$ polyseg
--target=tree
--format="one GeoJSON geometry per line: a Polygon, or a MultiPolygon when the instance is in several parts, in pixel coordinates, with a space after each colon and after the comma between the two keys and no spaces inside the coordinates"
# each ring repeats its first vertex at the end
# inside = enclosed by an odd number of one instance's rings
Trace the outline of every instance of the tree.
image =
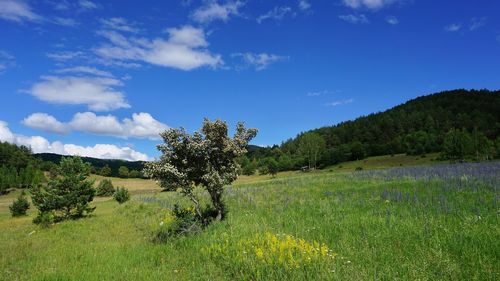
{"type": "Polygon", "coordinates": [[[120,166],[118,172],[119,177],[124,178],[125,178],[129,177],[129,169],[125,166],[120,166]]]}
{"type": "Polygon", "coordinates": [[[142,173],[140,171],[136,170],[131,170],[129,173],[129,177],[132,178],[140,178],[142,177],[142,173]]]}
{"type": "Polygon", "coordinates": [[[488,139],[484,134],[480,132],[476,129],[474,129],[471,138],[472,152],[474,157],[476,161],[487,160],[491,158],[493,156],[494,152],[493,146],[493,142],[488,139]]]}
{"type": "Polygon", "coordinates": [[[128,190],[122,187],[118,187],[116,191],[113,196],[114,198],[119,204],[123,204],[124,203],[130,199],[130,194],[128,190]]]}
{"type": "MultiPolygon", "coordinates": [[[[78,218],[91,213],[95,208],[90,207],[89,204],[93,199],[95,194],[93,187],[93,182],[86,180],[90,173],[90,163],[84,163],[80,157],[63,157],[58,168],[60,176],[49,181],[45,187],[41,185],[36,186],[31,189],[32,200],[39,212],[38,218],[44,217],[48,214],[53,215],[55,220],[61,220],[73,218],[78,218]]],[[[39,221],[37,218],[35,222],[39,221]]]]}
{"type": "Polygon", "coordinates": [[[257,129],[246,129],[243,123],[238,123],[233,138],[228,137],[228,128],[227,123],[220,120],[212,122],[205,118],[202,128],[191,135],[182,128],[168,130],[160,134],[165,142],[157,147],[162,154],[159,161],[146,163],[144,174],[158,181],[163,188],[168,191],[176,191],[179,187],[183,195],[187,196],[194,205],[195,212],[200,221],[205,219],[198,199],[193,191],[195,186],[201,186],[208,191],[214,211],[213,218],[217,220],[222,220],[226,212],[223,197],[224,186],[230,184],[237,178],[239,166],[235,160],[247,152],[246,148],[250,140],[257,135],[257,129]]]}
{"type": "Polygon", "coordinates": [[[24,191],[23,191],[19,196],[16,201],[13,201],[13,202],[9,207],[12,217],[21,216],[27,215],[26,214],[27,210],[29,209],[30,205],[27,199],[26,199],[24,191]]]}
{"type": "Polygon", "coordinates": [[[107,177],[111,175],[112,171],[110,167],[108,166],[110,165],[105,165],[105,166],[101,168],[100,173],[100,175],[107,177]]]}
{"type": "Polygon", "coordinates": [[[316,168],[316,164],[319,157],[325,148],[325,141],[321,136],[316,133],[305,133],[300,137],[299,142],[299,149],[300,153],[307,159],[308,163],[309,169],[316,168]]]}
{"type": "Polygon", "coordinates": [[[267,170],[270,175],[274,178],[278,172],[279,170],[279,166],[277,161],[273,158],[269,158],[267,161],[266,166],[267,164],[267,170]]]}
{"type": "Polygon", "coordinates": [[[469,134],[466,130],[461,130],[451,129],[446,135],[443,145],[443,149],[442,154],[443,158],[456,161],[456,160],[463,161],[467,156],[471,154],[473,148],[472,145],[472,140],[469,134]]]}
{"type": "Polygon", "coordinates": [[[115,189],[113,185],[111,180],[107,179],[102,179],[104,180],[101,180],[97,188],[96,189],[96,196],[111,196],[115,193],[115,189]]]}

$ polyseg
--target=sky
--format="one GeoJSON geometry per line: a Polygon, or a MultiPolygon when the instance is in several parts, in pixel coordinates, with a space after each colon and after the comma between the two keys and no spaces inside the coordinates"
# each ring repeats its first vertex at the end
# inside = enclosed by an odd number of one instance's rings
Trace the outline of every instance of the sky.
{"type": "Polygon", "coordinates": [[[162,142],[158,134],[166,129],[184,127],[189,133],[199,129],[204,118],[226,120],[232,131],[239,120],[260,131],[252,144],[264,146],[278,144],[306,130],[335,124],[364,115],[385,110],[418,96],[459,88],[497,90],[500,86],[500,0],[316,0],[284,1],[258,0],[237,1],[193,0],[174,1],[152,0],[135,1],[129,0],[101,1],[91,0],[0,0],[0,140],[31,147],[34,153],[46,152],[111,159],[150,160],[159,156],[155,146],[162,142]]]}

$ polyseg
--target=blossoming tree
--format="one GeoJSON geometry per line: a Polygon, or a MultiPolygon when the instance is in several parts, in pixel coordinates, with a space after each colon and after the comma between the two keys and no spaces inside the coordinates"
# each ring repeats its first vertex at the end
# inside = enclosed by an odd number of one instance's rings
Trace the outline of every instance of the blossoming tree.
{"type": "Polygon", "coordinates": [[[242,122],[238,123],[233,138],[228,137],[228,124],[220,120],[212,122],[205,118],[201,129],[191,135],[182,128],[178,129],[170,129],[160,134],[165,143],[156,146],[162,154],[159,161],[146,163],[144,174],[158,181],[161,187],[168,191],[177,191],[178,189],[193,202],[196,213],[200,220],[204,219],[199,199],[195,195],[193,191],[195,186],[202,186],[209,193],[214,210],[213,217],[217,220],[223,220],[226,209],[222,198],[224,186],[232,183],[237,177],[238,165],[235,158],[243,155],[247,152],[246,148],[250,140],[256,136],[258,129],[247,129],[242,122]]]}

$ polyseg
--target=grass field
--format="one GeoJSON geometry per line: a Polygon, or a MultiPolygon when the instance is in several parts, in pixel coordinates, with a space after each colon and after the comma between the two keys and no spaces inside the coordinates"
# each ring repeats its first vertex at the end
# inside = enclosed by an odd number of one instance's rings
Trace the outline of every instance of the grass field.
{"type": "MultiPolygon", "coordinates": [[[[163,192],[150,180],[112,179],[115,185],[131,188],[133,196],[131,201],[121,205],[108,198],[100,198],[93,203],[97,208],[92,217],[74,221],[62,222],[45,230],[31,223],[36,211],[31,208],[27,217],[11,218],[7,206],[19,192],[13,192],[0,198],[0,280],[284,280],[500,280],[500,209],[499,204],[500,164],[496,162],[481,164],[472,164],[354,172],[337,170],[354,168],[363,165],[365,169],[398,166],[403,157],[395,156],[371,161],[345,164],[340,168],[308,173],[289,172],[280,174],[273,180],[268,176],[243,177],[227,189],[226,197],[230,212],[228,220],[213,224],[201,234],[178,238],[162,244],[152,242],[154,232],[174,202],[187,203],[176,193],[163,192]],[[304,253],[295,253],[293,261],[288,257],[278,256],[279,247],[293,247],[304,249],[304,253]],[[328,254],[322,255],[322,247],[328,248],[328,254]]],[[[414,161],[431,162],[429,156],[420,160],[413,158],[402,164],[414,161]]]]}

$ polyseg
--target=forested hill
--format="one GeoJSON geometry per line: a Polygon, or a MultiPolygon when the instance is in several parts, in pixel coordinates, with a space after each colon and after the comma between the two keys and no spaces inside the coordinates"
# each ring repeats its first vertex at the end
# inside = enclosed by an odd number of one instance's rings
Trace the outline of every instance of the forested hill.
{"type": "MultiPolygon", "coordinates": [[[[454,128],[459,129],[465,129],[470,132],[476,130],[482,133],[490,140],[494,140],[499,136],[500,126],[500,91],[474,90],[453,90],[434,94],[417,98],[383,112],[371,114],[352,121],[343,122],[334,126],[311,130],[324,138],[327,148],[337,147],[343,144],[359,146],[361,142],[364,156],[370,156],[400,153],[418,154],[424,152],[440,151],[445,134],[454,128]],[[425,143],[422,151],[412,151],[419,142],[418,137],[425,143]]],[[[283,149],[293,151],[297,138],[283,143],[283,149]]]]}
{"type": "MultiPolygon", "coordinates": [[[[104,167],[108,166],[110,169],[109,175],[114,176],[119,176],[119,168],[123,166],[127,168],[130,171],[142,171],[144,165],[144,161],[128,161],[116,159],[100,159],[89,157],[82,157],[83,161],[90,163],[95,171],[92,172],[97,173],[104,167]]],[[[58,154],[48,153],[39,153],[34,155],[43,161],[46,161],[58,164],[63,156],[58,154]]]]}
{"type": "Polygon", "coordinates": [[[361,159],[368,156],[372,156],[405,153],[415,155],[442,151],[445,137],[453,128],[469,135],[469,139],[488,138],[488,143],[493,151],[498,144],[500,128],[500,91],[476,90],[466,90],[460,89],[419,97],[385,111],[364,116],[351,121],[343,122],[333,126],[324,127],[299,134],[298,136],[272,148],[262,149],[251,153],[249,160],[254,159],[274,158],[282,167],[292,165],[295,169],[300,165],[306,165],[306,157],[300,147],[305,135],[314,135],[318,141],[324,143],[321,153],[317,160],[320,167],[350,160],[361,159]],[[287,164],[282,164],[282,159],[286,159],[287,164]]]}

